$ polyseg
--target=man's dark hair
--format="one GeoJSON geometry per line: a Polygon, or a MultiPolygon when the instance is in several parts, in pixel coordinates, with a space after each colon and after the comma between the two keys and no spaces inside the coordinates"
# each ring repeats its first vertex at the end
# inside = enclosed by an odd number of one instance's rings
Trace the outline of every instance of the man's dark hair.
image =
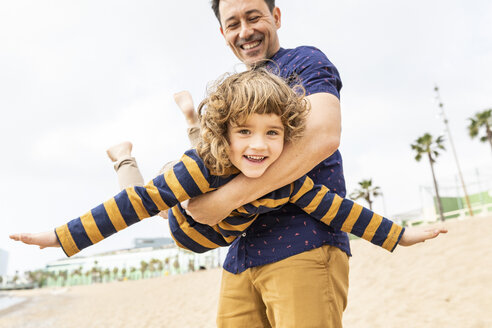
{"type": "MultiPolygon", "coordinates": [[[[219,22],[220,23],[221,23],[220,19],[219,4],[220,0],[212,0],[211,3],[212,9],[215,15],[219,22]]],[[[264,0],[268,7],[271,13],[272,12],[275,7],[275,0],[264,0]]]]}

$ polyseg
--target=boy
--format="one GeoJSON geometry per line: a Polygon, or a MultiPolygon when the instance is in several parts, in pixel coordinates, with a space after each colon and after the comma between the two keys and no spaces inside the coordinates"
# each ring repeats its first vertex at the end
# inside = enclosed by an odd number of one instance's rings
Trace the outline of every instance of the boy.
{"type": "Polygon", "coordinates": [[[248,227],[259,214],[276,209],[289,202],[298,206],[313,217],[337,229],[354,234],[390,251],[399,243],[406,246],[435,237],[446,229],[438,229],[431,231],[406,229],[349,200],[343,199],[321,185],[314,185],[312,180],[306,176],[234,211],[227,219],[212,227],[194,222],[178,204],[183,201],[215,189],[226,183],[240,172],[251,178],[260,177],[271,164],[280,156],[285,142],[292,142],[302,134],[308,109],[308,102],[298,92],[303,88],[298,86],[292,89],[280,78],[260,68],[229,76],[221,81],[198,108],[201,127],[201,137],[196,150],[188,150],[178,163],[143,187],[127,188],[116,196],[82,216],[49,232],[31,235],[11,235],[12,239],[42,247],[61,246],[67,255],[71,256],[83,249],[140,220],[170,208],[169,221],[172,235],[178,245],[196,252],[203,252],[213,248],[228,245],[248,227]]]}

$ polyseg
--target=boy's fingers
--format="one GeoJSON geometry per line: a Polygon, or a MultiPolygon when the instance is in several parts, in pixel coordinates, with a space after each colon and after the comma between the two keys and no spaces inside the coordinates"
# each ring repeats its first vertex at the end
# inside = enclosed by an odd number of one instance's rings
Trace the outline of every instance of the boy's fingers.
{"type": "Polygon", "coordinates": [[[435,238],[441,233],[446,233],[448,232],[447,229],[443,228],[436,228],[438,229],[428,230],[427,231],[429,234],[429,238],[426,239],[431,239],[435,238]]]}
{"type": "Polygon", "coordinates": [[[12,239],[16,241],[20,241],[27,244],[31,244],[32,242],[32,238],[31,234],[14,234],[9,236],[12,239]]]}
{"type": "Polygon", "coordinates": [[[23,234],[12,234],[14,235],[10,235],[9,237],[14,240],[19,241],[24,241],[23,238],[23,234]]]}

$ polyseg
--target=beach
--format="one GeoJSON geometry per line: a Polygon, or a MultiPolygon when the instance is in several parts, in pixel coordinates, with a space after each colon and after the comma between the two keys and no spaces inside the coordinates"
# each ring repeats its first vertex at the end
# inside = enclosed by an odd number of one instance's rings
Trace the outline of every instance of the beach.
{"type": "MultiPolygon", "coordinates": [[[[410,247],[398,247],[392,254],[365,241],[357,240],[351,242],[353,256],[350,260],[350,284],[348,306],[344,314],[344,327],[368,328],[453,327],[479,328],[492,327],[492,318],[489,313],[492,308],[492,216],[462,220],[454,220],[446,222],[449,233],[421,244],[410,247]]],[[[10,292],[11,296],[27,300],[0,311],[0,328],[40,327],[215,327],[215,315],[217,307],[221,270],[215,269],[186,274],[135,281],[130,281],[55,289],[26,290],[10,292]]]]}

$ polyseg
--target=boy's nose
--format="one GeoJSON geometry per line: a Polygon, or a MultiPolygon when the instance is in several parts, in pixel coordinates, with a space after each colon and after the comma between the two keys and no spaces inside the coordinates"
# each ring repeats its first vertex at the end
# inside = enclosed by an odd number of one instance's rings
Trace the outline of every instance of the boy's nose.
{"type": "Polygon", "coordinates": [[[265,140],[262,136],[258,136],[251,139],[250,148],[252,149],[259,150],[263,150],[267,148],[267,144],[265,140]]]}

